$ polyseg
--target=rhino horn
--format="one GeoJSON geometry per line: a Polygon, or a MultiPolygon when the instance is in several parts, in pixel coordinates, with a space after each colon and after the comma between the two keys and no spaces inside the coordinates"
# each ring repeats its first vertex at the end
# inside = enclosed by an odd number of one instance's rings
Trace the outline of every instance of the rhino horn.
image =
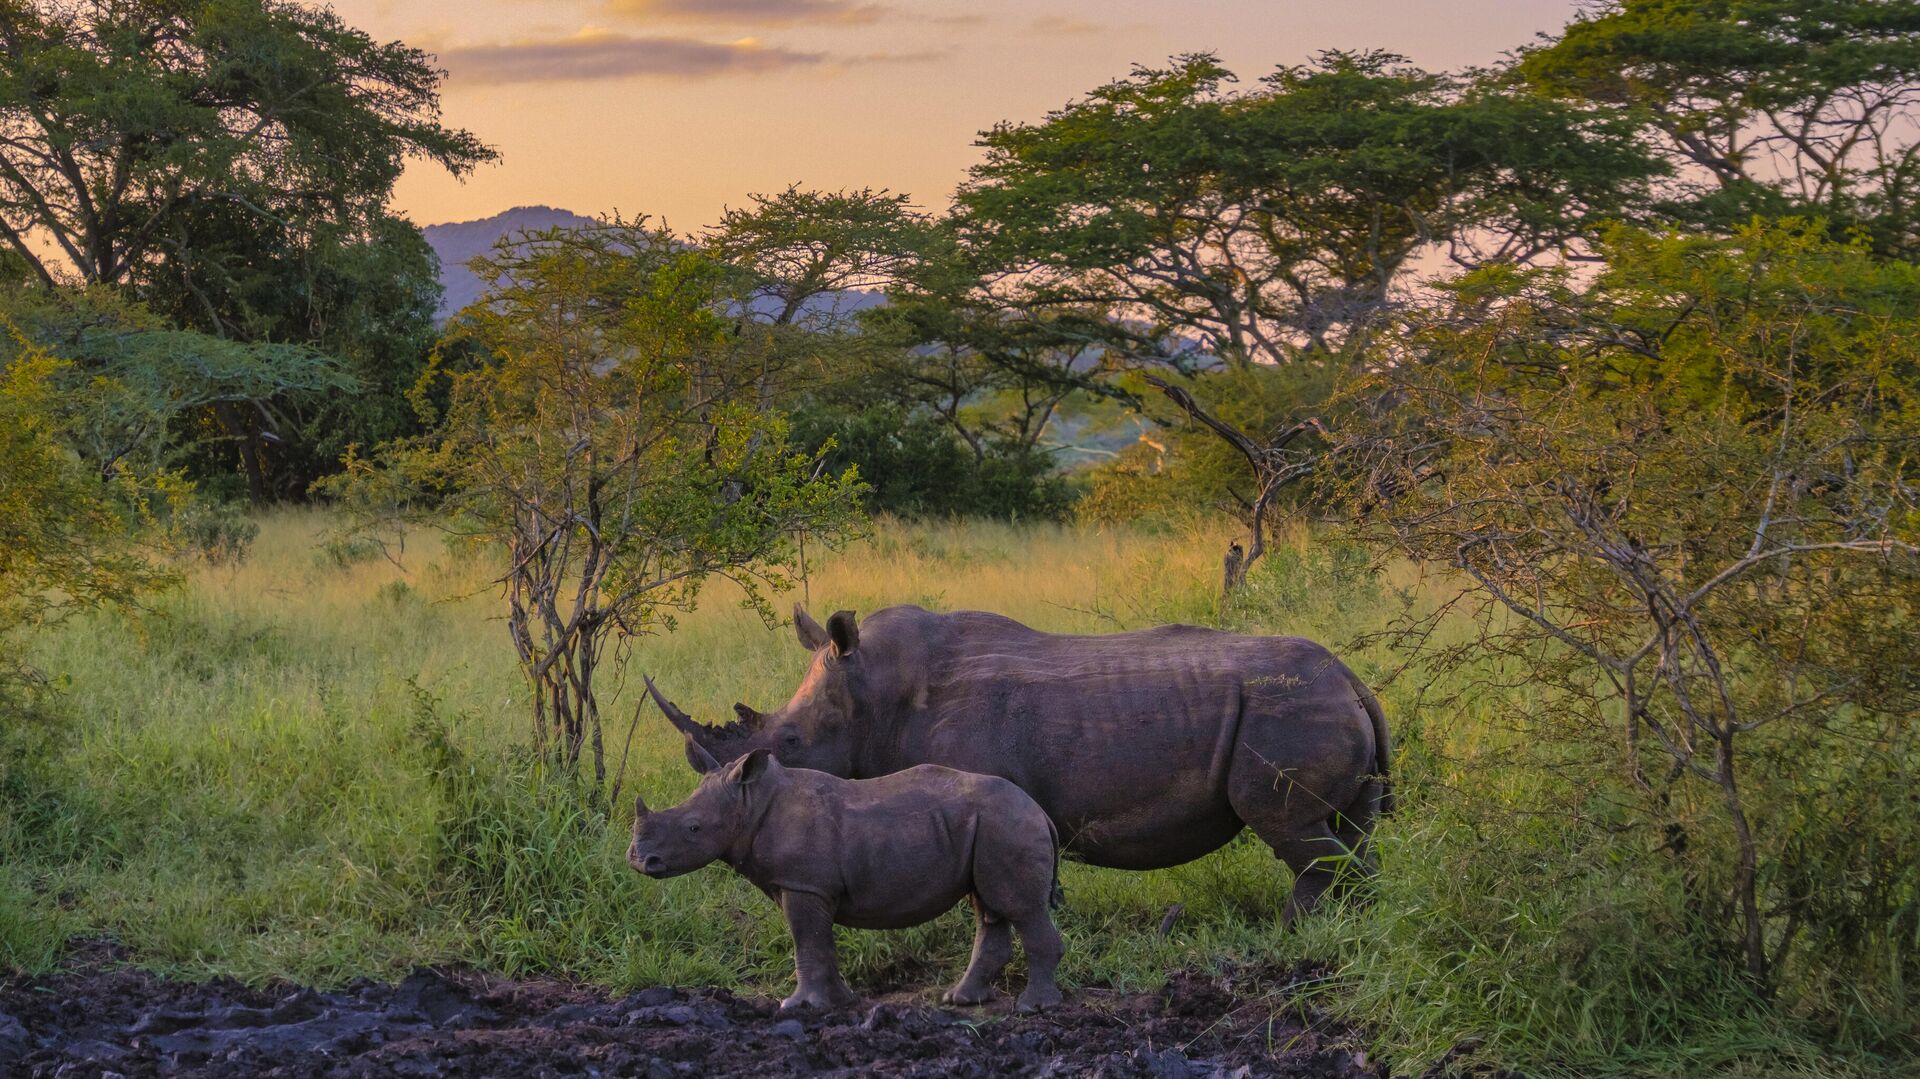
{"type": "Polygon", "coordinates": [[[718,760],[707,747],[708,741],[721,733],[710,726],[697,722],[676,706],[661,693],[649,677],[644,677],[648,692],[666,717],[686,738],[688,763],[698,772],[704,773],[718,767],[718,760]]]}
{"type": "Polygon", "coordinates": [[[645,686],[652,698],[663,713],[676,728],[688,735],[696,735],[709,733],[707,726],[694,720],[665,697],[649,677],[644,677],[645,686]]]}
{"type": "Polygon", "coordinates": [[[736,702],[733,708],[740,722],[750,727],[759,727],[764,719],[764,715],[743,703],[736,702]]]}
{"type": "Polygon", "coordinates": [[[649,809],[645,804],[643,796],[636,794],[635,799],[635,817],[644,817],[649,813],[649,809]]]}

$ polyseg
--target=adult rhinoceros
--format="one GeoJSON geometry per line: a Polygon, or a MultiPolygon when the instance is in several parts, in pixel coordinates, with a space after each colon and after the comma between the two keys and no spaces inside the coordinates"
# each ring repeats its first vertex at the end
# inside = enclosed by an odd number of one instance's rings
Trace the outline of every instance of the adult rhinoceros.
{"type": "Polygon", "coordinates": [[[1248,826],[1297,874],[1287,916],[1309,910],[1337,876],[1326,856],[1360,850],[1376,817],[1387,805],[1388,733],[1372,692],[1328,649],[1301,638],[1248,636],[1180,625],[1109,635],[1056,635],[985,612],[933,613],[913,605],[878,610],[860,626],[852,612],[835,612],[825,628],[796,606],[795,630],[813,659],[792,699],[771,714],[736,705],[737,721],[721,726],[695,722],[647,682],[656,702],[686,738],[688,759],[701,772],[764,746],[784,764],[855,778],[875,777],[927,763],[1007,778],[1028,792],[1053,819],[1066,848],[1085,862],[1131,870],[1177,865],[1214,851],[1248,826]]]}

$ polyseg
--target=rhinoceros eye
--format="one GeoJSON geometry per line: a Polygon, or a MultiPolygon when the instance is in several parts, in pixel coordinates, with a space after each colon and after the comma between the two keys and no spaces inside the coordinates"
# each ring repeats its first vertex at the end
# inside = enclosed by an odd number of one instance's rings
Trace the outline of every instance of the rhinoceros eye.
{"type": "Polygon", "coordinates": [[[689,823],[688,829],[690,833],[696,833],[700,831],[700,825],[697,823],[689,823]]]}

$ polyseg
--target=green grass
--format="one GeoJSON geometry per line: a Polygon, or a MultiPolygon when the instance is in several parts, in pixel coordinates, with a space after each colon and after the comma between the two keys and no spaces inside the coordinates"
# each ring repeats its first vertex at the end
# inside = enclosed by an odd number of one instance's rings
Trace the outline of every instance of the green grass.
{"type": "MultiPolygon", "coordinates": [[[[467,962],[510,973],[559,972],[618,986],[691,980],[774,989],[789,975],[785,931],[771,905],[720,867],[666,884],[642,880],[624,865],[624,819],[597,829],[597,813],[513,762],[526,737],[525,696],[482,564],[422,534],[394,562],[326,542],[327,515],[285,511],[266,518],[250,559],[201,569],[143,619],[85,618],[32,642],[30,660],[57,680],[58,753],[21,778],[54,819],[10,822],[15,833],[31,829],[42,887],[69,896],[62,927],[111,934],[159,970],[331,983],[430,961],[467,962]]],[[[1174,618],[1207,619],[1211,544],[1036,527],[885,527],[852,550],[817,559],[808,589],[821,611],[905,602],[998,609],[1050,630],[1097,630],[1174,618]]],[[[1121,985],[1154,985],[1169,967],[1270,948],[1287,872],[1248,843],[1194,867],[1141,876],[1071,866],[1068,979],[1121,985]],[[1150,931],[1170,903],[1186,902],[1194,932],[1152,941],[1150,931]]],[[[697,715],[722,716],[736,698],[771,707],[789,693],[806,660],[788,628],[766,628],[723,584],[671,634],[639,640],[605,687],[617,762],[648,672],[697,715]]],[[[971,932],[960,910],[911,933],[846,935],[853,978],[950,977],[964,962],[971,932]]],[[[657,804],[673,803],[693,785],[676,736],[648,704],[634,729],[626,780],[657,804]]],[[[15,964],[44,968],[53,948],[9,946],[15,964]]]]}
{"type": "MultiPolygon", "coordinates": [[[[392,977],[419,963],[464,963],[508,974],[561,974],[617,989],[666,982],[785,992],[791,948],[774,906],[722,867],[659,883],[626,868],[624,812],[608,828],[601,811],[527,761],[526,701],[482,560],[421,533],[393,561],[327,540],[328,514],[289,510],[266,516],[250,558],[236,565],[203,566],[145,617],[83,617],[27,642],[27,660],[52,676],[57,691],[7,722],[0,761],[0,965],[47,971],[71,936],[100,933],[121,941],[140,963],[171,974],[334,984],[359,976],[392,977]]],[[[1315,918],[1294,934],[1277,926],[1289,873],[1249,836],[1189,866],[1146,874],[1067,866],[1064,983],[1153,988],[1171,969],[1310,959],[1329,967],[1318,1002],[1369,1025],[1402,1070],[1417,1070],[1467,1036],[1484,1040],[1481,1056],[1544,1074],[1869,1073],[1887,1060],[1822,1050],[1810,1032],[1750,999],[1693,943],[1680,881],[1641,874],[1626,841],[1517,822],[1487,829],[1528,780],[1475,767],[1480,753],[1509,743],[1527,694],[1486,695],[1443,716],[1421,710],[1427,687],[1403,677],[1382,694],[1401,743],[1402,810],[1380,832],[1386,871],[1372,905],[1315,918]],[[1173,903],[1186,911],[1164,939],[1155,930],[1173,903]]],[[[1072,527],[884,524],[849,550],[816,557],[808,590],[815,613],[904,602],[997,610],[1046,630],[1097,632],[1179,620],[1312,636],[1335,646],[1442,600],[1451,586],[1401,566],[1371,572],[1357,552],[1299,530],[1285,537],[1231,611],[1217,605],[1219,535],[1112,533],[1072,527]]],[[[697,717],[722,717],[735,699],[769,709],[789,694],[806,660],[787,627],[769,629],[720,587],[672,633],[637,641],[602,689],[615,762],[638,710],[624,781],[663,806],[692,788],[678,739],[637,692],[644,671],[697,717]]],[[[844,932],[841,953],[855,987],[919,986],[930,996],[959,973],[971,942],[970,917],[959,909],[922,928],[892,933],[844,932]]],[[[1377,648],[1344,651],[1361,676],[1380,683],[1397,659],[1377,648]]]]}

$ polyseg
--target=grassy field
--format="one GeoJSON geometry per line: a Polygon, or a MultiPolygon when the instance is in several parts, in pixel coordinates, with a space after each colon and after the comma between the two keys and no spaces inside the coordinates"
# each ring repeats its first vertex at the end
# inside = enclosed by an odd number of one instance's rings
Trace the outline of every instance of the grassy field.
{"type": "MultiPolygon", "coordinates": [[[[773,905],[722,868],[653,883],[625,867],[626,811],[612,820],[528,763],[525,698],[482,560],[421,533],[392,561],[326,539],[335,521],[320,511],[284,511],[269,516],[248,559],[199,568],[147,616],[82,618],[30,641],[28,660],[51,676],[55,690],[7,734],[0,790],[0,965],[46,970],[72,935],[108,934],[163,972],[333,984],[358,976],[391,977],[418,963],[465,963],[509,974],[560,973],[618,988],[670,982],[785,991],[792,956],[773,905]]],[[[1173,968],[1310,959],[1327,965],[1326,1000],[1377,1028],[1384,1045],[1409,1067],[1473,1035],[1489,1057],[1538,1068],[1626,1074],[1813,1074],[1873,1066],[1821,1055],[1794,1028],[1756,1018],[1715,964],[1676,945],[1666,882],[1585,874],[1594,847],[1534,821],[1489,833],[1482,824],[1518,794],[1474,767],[1475,756],[1512,736],[1524,691],[1429,715],[1419,678],[1384,681],[1396,658],[1377,648],[1344,651],[1357,673],[1378,684],[1402,745],[1402,809],[1380,833],[1387,870],[1371,906],[1315,917],[1297,934],[1277,928],[1289,873],[1248,835],[1192,865],[1147,874],[1067,867],[1065,984],[1153,987],[1173,968]],[[1155,930],[1173,903],[1186,912],[1165,938],[1155,930]]],[[[1230,611],[1217,598],[1219,535],[1103,532],[1071,527],[883,524],[845,551],[815,555],[806,593],[815,613],[904,603],[997,610],[1049,631],[1105,631],[1177,620],[1311,636],[1337,647],[1447,593],[1408,567],[1369,568],[1357,551],[1298,530],[1286,537],[1230,611]]],[[[788,627],[769,628],[719,587],[673,633],[636,641],[602,703],[618,763],[647,672],[696,717],[721,717],[735,699],[769,709],[789,694],[805,660],[788,627]]],[[[843,934],[843,958],[854,986],[923,985],[933,994],[965,965],[971,918],[959,909],[920,930],[843,934]]],[[[674,803],[694,782],[671,730],[649,707],[638,711],[624,776],[656,806],[674,803]]]]}

